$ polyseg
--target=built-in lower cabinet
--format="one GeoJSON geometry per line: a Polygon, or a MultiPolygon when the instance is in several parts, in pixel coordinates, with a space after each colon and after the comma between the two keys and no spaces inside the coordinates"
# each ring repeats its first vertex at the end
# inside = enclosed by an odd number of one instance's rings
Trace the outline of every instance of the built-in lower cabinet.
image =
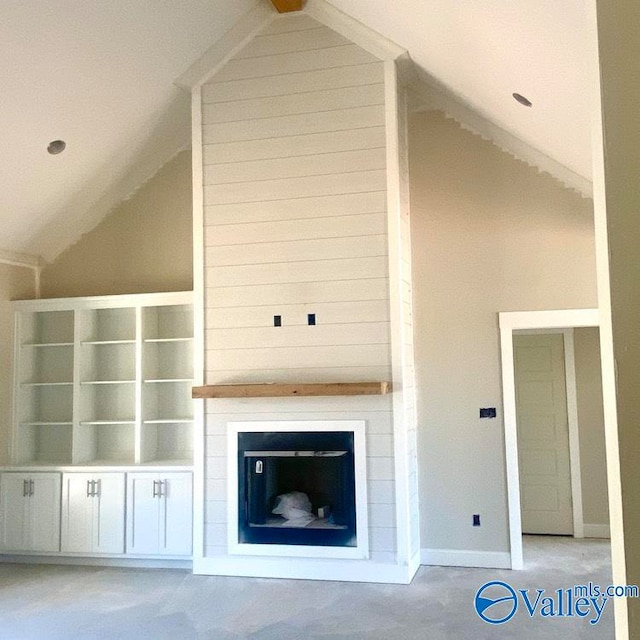
{"type": "Polygon", "coordinates": [[[189,472],[160,473],[127,473],[127,553],[145,555],[182,556],[191,555],[192,545],[192,476],[189,472]]]}
{"type": "Polygon", "coordinates": [[[105,556],[145,558],[187,559],[192,554],[192,471],[90,471],[28,472],[3,470],[0,474],[0,553],[48,553],[56,555],[105,556]]]}
{"type": "Polygon", "coordinates": [[[60,503],[61,481],[59,473],[18,473],[10,472],[0,474],[0,521],[1,533],[0,546],[3,552],[58,552],[60,548],[60,503]]]}
{"type": "Polygon", "coordinates": [[[61,551],[69,553],[91,553],[124,554],[125,525],[125,473],[64,473],[63,478],[62,505],[62,528],[61,551]]]}

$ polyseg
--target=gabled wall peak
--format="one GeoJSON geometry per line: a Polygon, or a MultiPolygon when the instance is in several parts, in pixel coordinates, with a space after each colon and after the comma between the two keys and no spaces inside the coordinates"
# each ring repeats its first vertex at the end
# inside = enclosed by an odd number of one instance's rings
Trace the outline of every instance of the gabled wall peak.
{"type": "Polygon", "coordinates": [[[347,15],[324,0],[307,0],[300,10],[278,13],[270,0],[264,0],[242,18],[176,81],[177,85],[189,91],[201,86],[217,73],[258,35],[272,23],[279,21],[293,21],[308,17],[333,30],[380,60],[396,60],[407,55],[406,50],[347,15]]]}

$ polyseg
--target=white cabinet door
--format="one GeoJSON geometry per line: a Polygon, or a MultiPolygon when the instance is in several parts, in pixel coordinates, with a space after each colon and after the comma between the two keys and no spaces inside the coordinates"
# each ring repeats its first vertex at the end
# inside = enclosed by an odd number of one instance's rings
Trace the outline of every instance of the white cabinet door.
{"type": "Polygon", "coordinates": [[[90,489],[90,482],[93,477],[89,474],[80,473],[76,474],[63,474],[62,522],[62,552],[86,552],[92,550],[93,542],[93,500],[90,489]]]}
{"type": "Polygon", "coordinates": [[[34,551],[46,552],[59,551],[60,547],[60,516],[61,478],[59,473],[35,473],[31,475],[29,522],[28,528],[30,536],[29,548],[34,551]]]}
{"type": "Polygon", "coordinates": [[[159,478],[157,474],[149,473],[128,473],[127,478],[127,552],[138,554],[158,554],[158,534],[159,500],[156,496],[159,478]]]}
{"type": "Polygon", "coordinates": [[[105,473],[95,477],[97,483],[96,508],[96,524],[94,536],[94,551],[102,553],[124,553],[125,547],[125,477],[123,473],[105,473]]]}
{"type": "Polygon", "coordinates": [[[29,518],[29,502],[27,492],[28,475],[24,474],[12,473],[5,473],[0,476],[0,498],[2,523],[1,528],[1,544],[3,550],[9,550],[20,551],[28,549],[28,534],[27,529],[29,518]]]}
{"type": "Polygon", "coordinates": [[[26,551],[55,552],[59,551],[60,539],[60,475],[56,473],[2,473],[0,479],[0,508],[1,532],[0,545],[4,551],[26,551]]]}
{"type": "Polygon", "coordinates": [[[127,552],[134,554],[157,555],[191,555],[192,543],[192,475],[187,472],[177,472],[162,474],[140,472],[128,474],[127,487],[128,504],[127,521],[127,552]]]}
{"type": "Polygon", "coordinates": [[[160,552],[167,555],[192,555],[192,507],[193,503],[192,490],[192,473],[173,473],[165,474],[161,480],[162,484],[161,514],[160,525],[160,552]]]}
{"type": "Polygon", "coordinates": [[[63,477],[62,551],[80,553],[106,553],[119,554],[124,552],[125,483],[124,473],[67,473],[63,477]]]}

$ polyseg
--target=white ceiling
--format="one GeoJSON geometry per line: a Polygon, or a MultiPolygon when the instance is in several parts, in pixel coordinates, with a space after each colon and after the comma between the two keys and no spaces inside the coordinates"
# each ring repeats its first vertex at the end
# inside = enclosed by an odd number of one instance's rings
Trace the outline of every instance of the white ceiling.
{"type": "MultiPolygon", "coordinates": [[[[98,222],[119,200],[127,196],[188,141],[189,98],[173,84],[224,33],[261,0],[1,0],[0,9],[0,75],[3,154],[0,158],[0,250],[30,253],[50,259],[98,222]],[[59,138],[67,141],[67,150],[57,157],[46,153],[47,142],[59,138]]],[[[328,0],[333,5],[406,49],[423,72],[472,110],[582,177],[590,178],[590,106],[587,40],[584,0],[328,0]],[[510,95],[516,90],[533,101],[533,108],[519,106],[510,95]]]]}

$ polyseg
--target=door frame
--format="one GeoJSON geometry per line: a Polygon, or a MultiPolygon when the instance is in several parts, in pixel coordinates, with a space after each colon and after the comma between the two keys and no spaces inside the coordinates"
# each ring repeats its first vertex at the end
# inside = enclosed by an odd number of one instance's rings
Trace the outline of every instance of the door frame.
{"type": "MultiPolygon", "coordinates": [[[[567,406],[569,422],[569,432],[572,488],[572,498],[581,489],[580,482],[574,483],[574,473],[579,477],[579,447],[577,423],[577,409],[575,393],[575,370],[572,329],[579,327],[599,327],[599,313],[597,309],[575,309],[571,310],[536,311],[532,312],[502,312],[498,313],[500,332],[502,376],[505,453],[511,569],[523,569],[523,553],[517,435],[513,332],[563,332],[567,329],[571,334],[571,341],[565,340],[565,375],[567,379],[567,406]],[[573,376],[573,392],[569,388],[569,375],[573,376]],[[570,366],[566,366],[570,357],[570,366]],[[568,348],[566,342],[571,342],[568,348]]],[[[574,536],[579,532],[583,535],[582,510],[582,501],[580,492],[578,513],[574,500],[574,536]],[[580,518],[580,527],[576,527],[576,517],[580,518]]]]}

